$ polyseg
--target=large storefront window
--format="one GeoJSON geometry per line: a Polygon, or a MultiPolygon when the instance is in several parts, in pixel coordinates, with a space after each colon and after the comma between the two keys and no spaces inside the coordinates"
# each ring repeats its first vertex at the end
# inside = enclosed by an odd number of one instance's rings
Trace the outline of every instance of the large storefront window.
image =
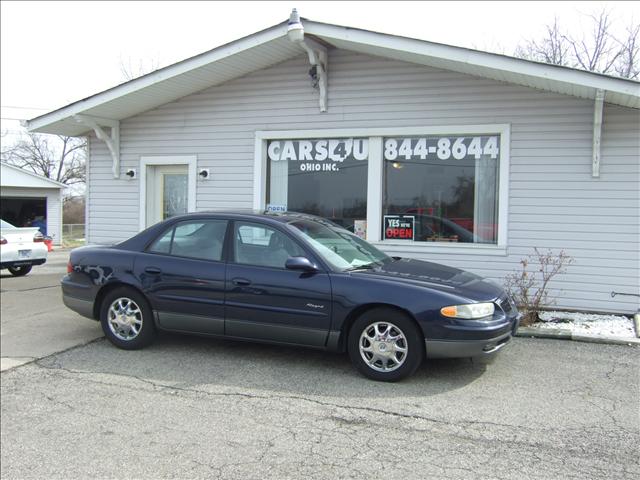
{"type": "Polygon", "coordinates": [[[269,140],[268,145],[268,181],[267,204],[274,209],[284,209],[318,215],[329,219],[352,231],[362,232],[366,229],[367,203],[367,171],[369,139],[344,138],[339,139],[285,140],[269,140]]]}
{"type": "Polygon", "coordinates": [[[450,242],[496,244],[498,232],[498,169],[500,157],[500,135],[399,137],[385,138],[383,142],[383,155],[384,167],[382,240],[408,240],[424,242],[450,242]]]}
{"type": "Polygon", "coordinates": [[[257,132],[256,170],[258,174],[254,199],[255,208],[295,211],[326,217],[370,241],[392,244],[434,245],[434,251],[487,251],[488,247],[499,251],[507,245],[508,174],[510,129],[507,124],[442,127],[401,127],[355,129],[351,135],[346,130],[263,132],[257,132]]]}

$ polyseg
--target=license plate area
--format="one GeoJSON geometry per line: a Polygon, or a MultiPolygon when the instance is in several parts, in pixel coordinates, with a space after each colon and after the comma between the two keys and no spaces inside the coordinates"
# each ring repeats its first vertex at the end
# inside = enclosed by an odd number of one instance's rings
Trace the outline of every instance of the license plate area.
{"type": "Polygon", "coordinates": [[[27,259],[31,257],[32,250],[19,250],[18,253],[18,258],[21,259],[27,259]]]}

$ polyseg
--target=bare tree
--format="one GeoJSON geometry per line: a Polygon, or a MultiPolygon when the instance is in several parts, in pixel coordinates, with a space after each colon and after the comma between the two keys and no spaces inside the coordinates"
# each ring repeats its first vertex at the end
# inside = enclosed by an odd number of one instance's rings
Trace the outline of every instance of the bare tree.
{"type": "Polygon", "coordinates": [[[160,68],[160,62],[158,58],[145,61],[143,59],[139,59],[135,63],[130,56],[126,61],[120,55],[120,67],[121,73],[125,81],[129,81],[154,71],[160,68]]]}
{"type": "Polygon", "coordinates": [[[57,135],[53,136],[30,133],[17,140],[14,144],[0,151],[0,158],[7,163],[27,170],[50,179],[69,185],[85,183],[86,139],[82,138],[57,135]],[[59,146],[50,141],[55,138],[59,139],[59,146]]]}
{"type": "Polygon", "coordinates": [[[611,33],[611,22],[610,15],[603,9],[598,15],[588,15],[591,21],[592,25],[591,31],[578,37],[568,37],[570,43],[572,48],[575,60],[580,68],[590,71],[596,71],[602,73],[608,73],[612,71],[613,67],[620,55],[620,50],[615,39],[611,33]]]}
{"type": "Polygon", "coordinates": [[[68,196],[63,201],[63,222],[66,224],[81,224],[85,223],[85,196],[68,196]]]}
{"type": "Polygon", "coordinates": [[[563,29],[556,17],[552,23],[547,25],[543,38],[529,40],[515,50],[515,55],[519,57],[557,65],[568,66],[585,70],[635,79],[639,76],[640,43],[638,39],[640,32],[640,25],[630,24],[623,35],[614,34],[613,21],[610,14],[606,9],[602,9],[598,13],[585,15],[589,26],[589,31],[577,34],[568,32],[563,29]]]}
{"type": "Polygon", "coordinates": [[[557,65],[568,66],[571,64],[570,59],[570,42],[559,26],[557,16],[552,24],[546,25],[546,29],[545,36],[537,40],[529,40],[523,45],[517,47],[515,55],[521,58],[543,62],[557,65]]]}
{"type": "Polygon", "coordinates": [[[626,29],[626,34],[622,42],[618,42],[621,48],[621,52],[617,62],[614,66],[615,71],[619,76],[632,79],[638,79],[640,75],[640,25],[634,25],[630,24],[626,29]]]}

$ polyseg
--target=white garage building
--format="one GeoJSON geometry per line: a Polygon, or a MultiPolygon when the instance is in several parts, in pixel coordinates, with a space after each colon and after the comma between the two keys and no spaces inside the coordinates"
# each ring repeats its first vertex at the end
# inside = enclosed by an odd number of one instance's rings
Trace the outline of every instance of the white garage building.
{"type": "Polygon", "coordinates": [[[46,227],[46,235],[52,237],[54,245],[60,245],[62,240],[62,194],[67,185],[5,163],[0,163],[0,215],[2,219],[18,227],[24,226],[32,219],[41,217],[46,227]]]}
{"type": "Polygon", "coordinates": [[[89,137],[87,180],[87,241],[113,244],[158,221],[181,212],[201,210],[284,208],[322,215],[360,233],[390,255],[421,258],[469,270],[501,282],[534,247],[565,251],[575,259],[568,272],[552,284],[562,308],[632,313],[638,308],[637,296],[611,296],[611,292],[640,293],[640,84],[634,81],[430,42],[295,18],[28,121],[29,131],[89,137]]]}

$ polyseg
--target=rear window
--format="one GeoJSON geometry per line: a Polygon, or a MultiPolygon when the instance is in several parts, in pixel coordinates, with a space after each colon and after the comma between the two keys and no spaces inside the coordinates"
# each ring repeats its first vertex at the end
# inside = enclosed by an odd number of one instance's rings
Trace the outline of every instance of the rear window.
{"type": "Polygon", "coordinates": [[[207,260],[220,261],[222,257],[222,252],[227,224],[227,220],[199,220],[182,222],[167,231],[155,240],[148,249],[148,252],[207,260]]]}
{"type": "Polygon", "coordinates": [[[3,220],[0,220],[0,228],[5,229],[15,229],[16,227],[9,223],[3,220]]]}

